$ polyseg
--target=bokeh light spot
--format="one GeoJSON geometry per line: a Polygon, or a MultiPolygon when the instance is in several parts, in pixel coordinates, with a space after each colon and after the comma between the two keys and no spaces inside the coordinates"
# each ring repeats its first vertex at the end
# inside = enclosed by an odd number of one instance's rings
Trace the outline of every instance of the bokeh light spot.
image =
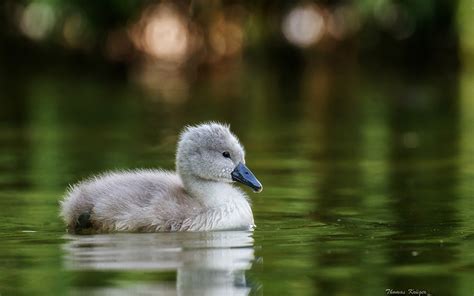
{"type": "Polygon", "coordinates": [[[67,17],[64,22],[63,29],[63,34],[64,40],[67,46],[74,48],[86,47],[89,45],[86,39],[86,22],[81,14],[74,14],[67,17]]]}
{"type": "Polygon", "coordinates": [[[162,4],[157,7],[153,7],[146,10],[132,32],[132,38],[136,47],[142,50],[150,56],[160,60],[177,63],[183,61],[187,58],[189,51],[189,44],[190,34],[187,26],[187,22],[173,6],[162,4]]]}
{"type": "Polygon", "coordinates": [[[239,23],[227,20],[221,14],[217,19],[211,26],[209,32],[209,43],[214,53],[219,57],[227,57],[235,55],[241,52],[243,40],[243,31],[239,23]]]}
{"type": "Polygon", "coordinates": [[[341,40],[352,35],[357,32],[360,28],[360,18],[358,13],[355,8],[349,5],[342,5],[335,8],[334,12],[330,16],[328,22],[328,31],[330,35],[336,39],[341,40]]]}
{"type": "Polygon", "coordinates": [[[55,24],[56,18],[53,8],[49,5],[45,3],[36,2],[32,2],[25,8],[21,16],[20,23],[20,28],[23,33],[30,38],[36,40],[40,40],[45,38],[52,30],[55,24]]]}
{"type": "Polygon", "coordinates": [[[289,42],[301,47],[307,47],[319,41],[324,34],[325,26],[325,21],[317,6],[313,5],[305,5],[303,6],[299,6],[290,11],[283,20],[282,27],[283,33],[289,42]]]}

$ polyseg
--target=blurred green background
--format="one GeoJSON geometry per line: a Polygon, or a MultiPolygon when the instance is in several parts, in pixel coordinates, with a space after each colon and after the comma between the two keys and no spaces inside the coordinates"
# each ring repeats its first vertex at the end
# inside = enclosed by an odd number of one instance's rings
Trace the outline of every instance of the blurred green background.
{"type": "MultiPolygon", "coordinates": [[[[367,0],[357,1],[165,1],[3,0],[0,4],[0,242],[0,295],[56,295],[90,293],[113,295],[165,293],[187,295],[181,284],[188,267],[202,275],[232,271],[235,277],[224,289],[228,294],[309,295],[387,295],[386,289],[400,290],[417,289],[435,295],[474,295],[474,17],[474,4],[471,0],[449,1],[367,0]],[[58,203],[67,185],[105,170],[161,167],[173,170],[176,137],[183,126],[208,120],[227,121],[246,147],[248,164],[264,185],[264,193],[251,195],[257,227],[256,231],[232,238],[220,237],[144,235],[83,238],[65,236],[65,228],[58,216],[58,203]],[[180,249],[169,267],[153,252],[168,251],[163,245],[180,249]],[[153,254],[132,266],[118,254],[153,254]],[[204,240],[208,250],[222,250],[224,255],[202,254],[204,240]],[[187,255],[205,259],[190,264],[187,255]],[[210,264],[222,261],[230,264],[224,267],[210,264]],[[111,256],[119,266],[109,266],[111,256]],[[152,247],[144,250],[141,241],[152,247]]],[[[203,295],[220,295],[219,283],[203,280],[198,286],[203,295]]]]}

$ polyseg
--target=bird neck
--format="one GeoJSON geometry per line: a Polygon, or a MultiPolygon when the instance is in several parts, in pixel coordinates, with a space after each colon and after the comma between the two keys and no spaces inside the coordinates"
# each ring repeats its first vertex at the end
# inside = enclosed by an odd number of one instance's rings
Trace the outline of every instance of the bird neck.
{"type": "Polygon", "coordinates": [[[217,206],[228,203],[232,201],[233,192],[237,190],[229,183],[221,182],[210,180],[203,179],[195,176],[189,175],[180,175],[185,189],[191,197],[199,200],[208,206],[217,206]]]}

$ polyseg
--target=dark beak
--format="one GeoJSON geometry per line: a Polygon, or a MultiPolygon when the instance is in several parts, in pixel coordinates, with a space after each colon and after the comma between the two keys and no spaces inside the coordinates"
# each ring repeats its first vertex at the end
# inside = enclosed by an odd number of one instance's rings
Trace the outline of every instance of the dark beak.
{"type": "Polygon", "coordinates": [[[239,163],[236,168],[232,171],[231,176],[232,176],[232,180],[239,182],[248,186],[254,190],[256,192],[261,192],[263,188],[262,185],[253,174],[243,163],[239,163]]]}

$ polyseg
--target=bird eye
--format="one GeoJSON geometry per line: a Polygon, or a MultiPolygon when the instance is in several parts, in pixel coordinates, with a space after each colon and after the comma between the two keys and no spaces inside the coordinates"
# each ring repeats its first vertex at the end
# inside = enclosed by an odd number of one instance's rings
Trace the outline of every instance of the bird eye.
{"type": "Polygon", "coordinates": [[[231,157],[229,152],[227,151],[223,152],[222,155],[226,158],[230,158],[231,157]]]}

